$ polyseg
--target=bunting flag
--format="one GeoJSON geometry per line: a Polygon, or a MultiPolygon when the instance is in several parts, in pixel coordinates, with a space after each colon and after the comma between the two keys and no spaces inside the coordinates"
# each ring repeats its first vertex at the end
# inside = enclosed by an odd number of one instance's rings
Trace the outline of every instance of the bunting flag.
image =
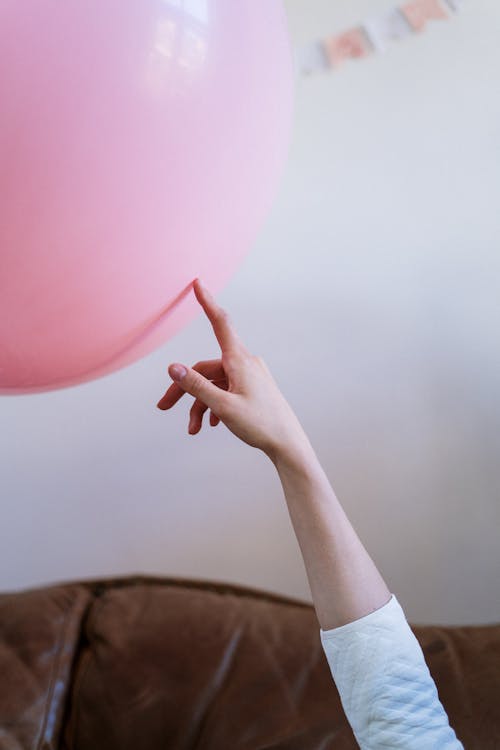
{"type": "Polygon", "coordinates": [[[425,28],[428,20],[439,20],[448,18],[449,14],[443,8],[440,4],[439,0],[414,0],[401,6],[401,11],[414,31],[419,32],[425,28]]]}
{"type": "Polygon", "coordinates": [[[361,27],[357,27],[348,30],[341,34],[325,39],[323,43],[327,58],[331,66],[338,66],[345,58],[356,58],[365,56],[369,54],[371,50],[371,45],[361,27]]]}
{"type": "Polygon", "coordinates": [[[411,0],[398,7],[391,9],[356,26],[323,39],[315,41],[296,51],[296,63],[299,73],[305,75],[336,68],[348,59],[365,57],[376,52],[384,53],[389,43],[423,31],[430,21],[446,20],[459,11],[464,0],[411,0]]]}

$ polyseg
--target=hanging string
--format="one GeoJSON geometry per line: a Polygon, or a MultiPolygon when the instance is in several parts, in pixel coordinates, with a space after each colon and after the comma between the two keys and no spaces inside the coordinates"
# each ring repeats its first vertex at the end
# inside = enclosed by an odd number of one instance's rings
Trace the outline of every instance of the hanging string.
{"type": "Polygon", "coordinates": [[[447,20],[459,11],[464,0],[412,0],[382,13],[346,30],[312,42],[295,51],[295,61],[297,72],[305,76],[320,72],[325,72],[337,68],[349,59],[365,57],[377,53],[384,53],[390,43],[400,40],[408,36],[422,33],[427,27],[429,22],[447,20]]]}

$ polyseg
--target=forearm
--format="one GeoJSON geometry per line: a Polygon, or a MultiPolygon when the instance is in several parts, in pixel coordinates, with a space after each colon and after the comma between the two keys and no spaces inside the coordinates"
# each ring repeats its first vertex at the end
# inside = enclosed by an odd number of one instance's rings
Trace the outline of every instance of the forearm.
{"type": "Polygon", "coordinates": [[[364,616],[381,607],[389,601],[391,594],[381,575],[352,527],[331,486],[308,439],[305,434],[271,457],[280,477],[291,519],[303,557],[314,604],[320,627],[325,630],[337,627],[364,616]]]}

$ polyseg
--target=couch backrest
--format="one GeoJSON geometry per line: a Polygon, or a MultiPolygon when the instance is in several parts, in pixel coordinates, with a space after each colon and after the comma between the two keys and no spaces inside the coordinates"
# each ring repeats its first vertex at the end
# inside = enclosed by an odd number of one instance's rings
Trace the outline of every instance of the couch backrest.
{"type": "MultiPolygon", "coordinates": [[[[353,750],[358,747],[343,712],[321,645],[317,619],[312,605],[256,589],[214,582],[145,577],[71,583],[0,596],[0,750],[188,750],[265,749],[282,750],[353,750]]],[[[458,627],[413,626],[455,731],[467,750],[491,750],[500,748],[500,626],[458,627]]]]}

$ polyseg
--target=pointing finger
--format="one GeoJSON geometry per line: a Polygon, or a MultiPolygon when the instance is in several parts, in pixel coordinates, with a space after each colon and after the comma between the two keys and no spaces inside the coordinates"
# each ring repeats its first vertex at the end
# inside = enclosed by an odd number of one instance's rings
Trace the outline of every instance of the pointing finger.
{"type": "Polygon", "coordinates": [[[199,279],[195,279],[193,286],[197,300],[198,300],[212,325],[216,337],[221,348],[222,353],[228,355],[244,351],[246,352],[246,348],[237,333],[226,311],[218,305],[214,298],[206,288],[201,283],[199,279]]]}

